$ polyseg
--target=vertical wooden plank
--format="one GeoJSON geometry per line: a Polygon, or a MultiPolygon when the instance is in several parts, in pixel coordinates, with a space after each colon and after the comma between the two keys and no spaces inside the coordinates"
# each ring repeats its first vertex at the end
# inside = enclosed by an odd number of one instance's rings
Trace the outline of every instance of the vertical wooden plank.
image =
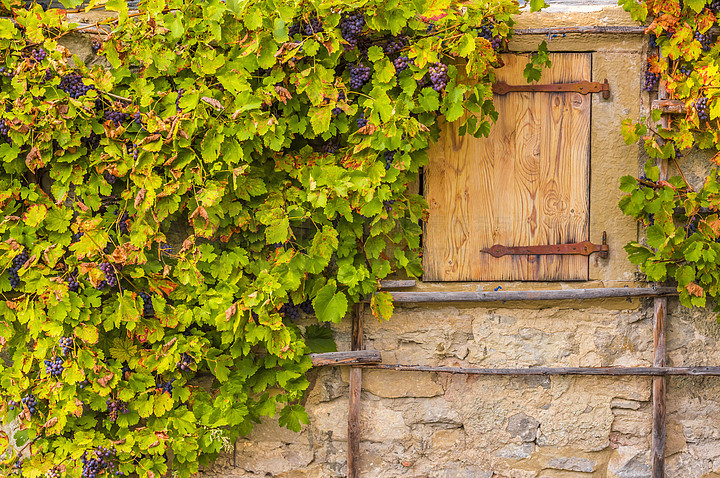
{"type": "MultiPolygon", "coordinates": [[[[666,436],[666,408],[665,404],[666,386],[666,377],[653,377],[653,426],[651,450],[652,470],[652,478],[664,478],[664,456],[666,436]]],[[[654,354],[653,367],[664,367],[666,362],[665,321],[667,302],[667,298],[654,298],[654,318],[653,323],[654,345],[654,354]]]]}
{"type": "MultiPolygon", "coordinates": [[[[439,141],[431,148],[429,165],[426,169],[425,189],[430,208],[430,217],[425,229],[424,280],[588,280],[588,258],[580,256],[508,256],[496,258],[478,251],[495,244],[526,245],[578,242],[589,238],[588,194],[589,190],[590,97],[572,93],[510,93],[493,99],[500,116],[487,139],[459,135],[457,129],[462,122],[443,125],[439,141]]],[[[586,53],[551,54],[553,67],[543,74],[540,84],[563,83],[591,79],[591,55],[586,53]]],[[[528,55],[504,55],[505,66],[496,72],[498,80],[512,84],[525,83],[522,74],[528,55]]]]}
{"type": "MultiPolygon", "coordinates": [[[[359,404],[361,389],[362,373],[362,369],[357,367],[351,367],[349,381],[348,435],[347,434],[348,446],[348,478],[359,478],[360,433],[359,426],[359,404]]],[[[355,305],[352,323],[351,350],[362,350],[363,346],[362,316],[363,312],[363,303],[355,305]]]]}

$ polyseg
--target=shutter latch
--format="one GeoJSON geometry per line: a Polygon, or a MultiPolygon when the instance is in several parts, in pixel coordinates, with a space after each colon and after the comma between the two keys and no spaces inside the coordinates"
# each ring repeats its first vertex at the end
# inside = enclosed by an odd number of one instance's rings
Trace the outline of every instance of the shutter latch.
{"type": "Polygon", "coordinates": [[[603,99],[609,99],[610,95],[609,84],[607,78],[603,83],[597,82],[583,81],[570,83],[550,84],[510,85],[504,82],[497,82],[493,84],[492,89],[494,94],[500,95],[504,95],[510,92],[576,92],[584,95],[592,93],[598,93],[602,91],[603,99]]]}
{"type": "Polygon", "coordinates": [[[507,255],[583,255],[588,256],[593,253],[599,253],[600,258],[607,258],[609,254],[609,248],[607,244],[607,237],[606,232],[603,232],[602,239],[602,244],[594,244],[589,241],[585,241],[576,243],[547,245],[521,246],[506,246],[498,244],[494,245],[490,248],[482,249],[481,252],[488,253],[495,257],[499,257],[507,255]]]}

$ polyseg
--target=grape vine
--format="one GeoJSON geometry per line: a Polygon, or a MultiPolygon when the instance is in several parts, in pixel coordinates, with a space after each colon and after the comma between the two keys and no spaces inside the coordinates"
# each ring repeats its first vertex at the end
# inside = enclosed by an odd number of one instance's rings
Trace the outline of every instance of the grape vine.
{"type": "MultiPolygon", "coordinates": [[[[309,419],[300,402],[308,386],[309,352],[328,349],[327,330],[317,323],[341,321],[356,303],[371,296],[371,310],[378,318],[389,319],[393,309],[390,294],[378,292],[378,281],[396,272],[413,278],[421,275],[419,223],[426,213],[424,199],[408,192],[443,122],[469,118],[463,126],[469,135],[486,131],[493,116],[491,81],[518,10],[517,2],[501,0],[488,4],[459,2],[435,11],[432,2],[310,2],[141,0],[138,12],[128,13],[126,1],[107,1],[104,6],[115,13],[86,35],[88,44],[109,68],[85,65],[59,43],[75,28],[56,10],[0,0],[0,272],[0,348],[6,360],[0,360],[0,420],[21,425],[13,437],[0,433],[0,474],[59,478],[190,476],[263,417],[276,417],[280,425],[298,431],[309,419]],[[459,76],[477,78],[476,84],[458,81],[459,76]]],[[[66,0],[66,8],[76,7],[79,0],[66,0]]]]}
{"type": "Polygon", "coordinates": [[[626,194],[619,204],[624,213],[635,218],[646,227],[646,237],[643,241],[630,243],[626,247],[630,260],[638,265],[650,281],[669,281],[677,284],[681,303],[687,306],[705,306],[707,298],[720,298],[720,275],[717,264],[720,253],[720,196],[717,170],[713,168],[702,183],[689,184],[683,173],[684,163],[679,160],[688,156],[688,151],[707,150],[714,154],[713,163],[720,164],[717,159],[720,148],[720,93],[715,72],[720,68],[719,51],[715,36],[720,6],[718,1],[683,2],[679,0],[644,1],[624,0],[620,2],[636,20],[649,23],[650,51],[644,85],[646,91],[654,91],[660,82],[667,92],[670,100],[675,100],[685,107],[685,115],[673,115],[665,127],[661,121],[661,109],[653,111],[652,117],[638,122],[627,120],[623,123],[623,133],[628,144],[641,140],[650,159],[643,174],[637,178],[626,176],[621,179],[621,188],[626,194]],[[666,159],[680,175],[663,179],[655,162],[666,159]]]}

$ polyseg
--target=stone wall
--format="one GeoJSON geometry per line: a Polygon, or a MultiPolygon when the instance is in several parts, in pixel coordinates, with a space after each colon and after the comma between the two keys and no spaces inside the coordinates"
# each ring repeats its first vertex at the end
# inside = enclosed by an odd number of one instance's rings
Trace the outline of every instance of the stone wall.
{"type": "MultiPolygon", "coordinates": [[[[564,478],[585,477],[645,478],[650,476],[651,379],[646,377],[485,377],[417,372],[364,370],[360,406],[362,477],[564,478]]],[[[537,309],[504,307],[401,307],[391,321],[380,323],[371,316],[364,316],[366,347],[381,350],[385,363],[499,367],[561,366],[649,366],[652,362],[652,309],[650,301],[618,300],[537,309]]],[[[203,476],[228,477],[344,477],[347,472],[346,443],[347,438],[348,368],[325,368],[311,371],[311,384],[306,403],[311,422],[298,435],[279,428],[274,420],[264,421],[247,437],[238,441],[234,455],[224,457],[203,476]]],[[[720,477],[720,378],[670,378],[668,390],[668,439],[666,455],[667,476],[681,478],[720,477]]],[[[720,363],[720,355],[715,346],[719,330],[710,311],[688,311],[672,301],[669,315],[668,360],[671,365],[707,365],[720,363]]],[[[335,329],[342,349],[349,348],[347,323],[335,329]]]]}

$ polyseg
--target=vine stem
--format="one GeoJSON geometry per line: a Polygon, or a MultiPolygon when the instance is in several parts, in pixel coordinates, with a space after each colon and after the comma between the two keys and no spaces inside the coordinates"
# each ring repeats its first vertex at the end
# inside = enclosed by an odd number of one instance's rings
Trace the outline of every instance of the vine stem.
{"type": "Polygon", "coordinates": [[[673,157],[672,159],[675,166],[679,172],[683,180],[686,184],[688,188],[691,192],[694,192],[694,189],[687,179],[685,175],[678,162],[676,157],[673,157]]]}

